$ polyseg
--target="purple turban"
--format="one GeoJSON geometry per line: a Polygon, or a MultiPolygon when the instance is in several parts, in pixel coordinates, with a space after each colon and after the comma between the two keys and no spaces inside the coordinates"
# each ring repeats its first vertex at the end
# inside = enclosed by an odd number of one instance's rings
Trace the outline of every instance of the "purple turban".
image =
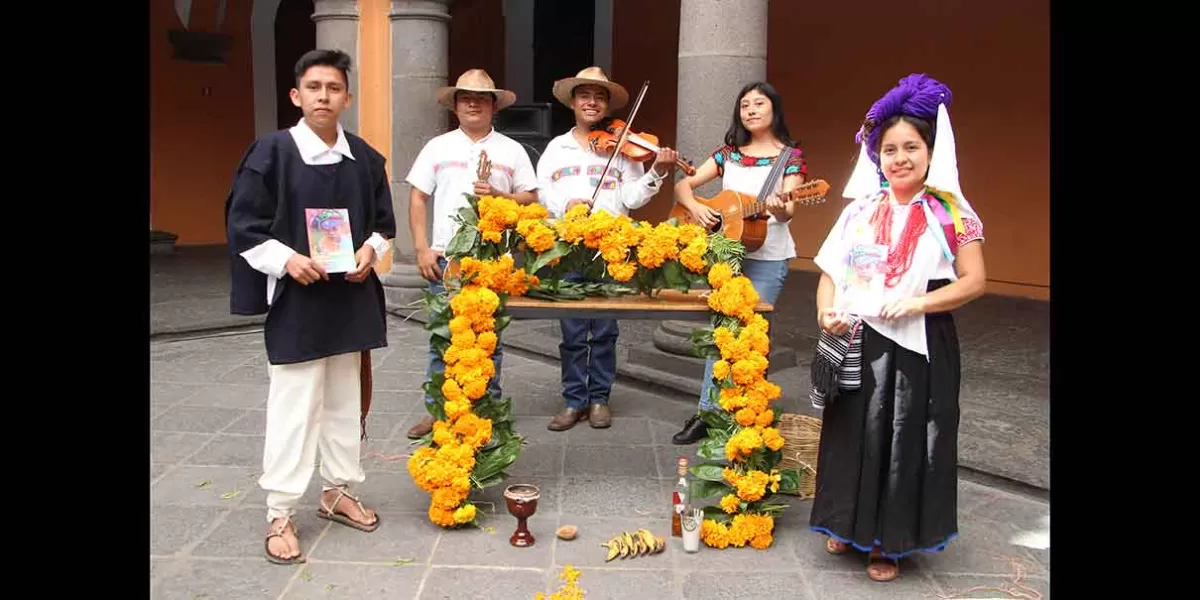
{"type": "Polygon", "coordinates": [[[872,105],[865,117],[863,125],[856,136],[856,143],[867,142],[867,154],[877,166],[880,159],[876,150],[882,132],[876,127],[891,117],[901,114],[926,120],[932,125],[936,123],[938,106],[944,103],[948,108],[952,99],[951,91],[944,84],[923,74],[912,74],[900,80],[898,84],[872,105]]]}

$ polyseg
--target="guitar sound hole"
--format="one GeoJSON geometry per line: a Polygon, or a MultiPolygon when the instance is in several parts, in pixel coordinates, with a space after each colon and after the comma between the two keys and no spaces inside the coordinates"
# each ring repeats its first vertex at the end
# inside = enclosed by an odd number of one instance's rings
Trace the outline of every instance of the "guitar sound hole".
{"type": "Polygon", "coordinates": [[[709,228],[709,233],[716,233],[721,231],[723,227],[723,218],[720,216],[718,216],[715,224],[709,228]]]}

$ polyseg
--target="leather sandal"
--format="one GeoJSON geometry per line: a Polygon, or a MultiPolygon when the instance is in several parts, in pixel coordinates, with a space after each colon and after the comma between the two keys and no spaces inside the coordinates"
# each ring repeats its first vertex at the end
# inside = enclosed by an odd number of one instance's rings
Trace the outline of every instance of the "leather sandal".
{"type": "Polygon", "coordinates": [[[843,555],[849,551],[849,545],[839,541],[829,536],[825,544],[825,548],[828,553],[835,555],[843,555]]]}
{"type": "Polygon", "coordinates": [[[899,570],[898,561],[884,557],[877,548],[872,550],[869,556],[867,568],[867,576],[874,581],[881,582],[890,582],[898,577],[899,570]]]}
{"type": "Polygon", "coordinates": [[[269,544],[270,540],[276,537],[283,538],[283,534],[290,529],[291,532],[298,537],[295,525],[291,522],[290,517],[285,517],[282,523],[268,534],[264,542],[264,551],[268,561],[275,564],[286,565],[291,565],[305,563],[307,559],[302,552],[294,557],[288,558],[284,558],[271,552],[269,544]]]}
{"type": "Polygon", "coordinates": [[[324,492],[322,492],[320,500],[321,506],[318,510],[318,517],[339,523],[367,532],[373,532],[379,527],[380,517],[376,511],[374,520],[370,524],[362,523],[351,518],[344,512],[335,510],[343,497],[349,498],[355,503],[364,515],[368,512],[359,499],[349,494],[342,488],[335,488],[340,492],[330,508],[324,504],[324,492]]]}

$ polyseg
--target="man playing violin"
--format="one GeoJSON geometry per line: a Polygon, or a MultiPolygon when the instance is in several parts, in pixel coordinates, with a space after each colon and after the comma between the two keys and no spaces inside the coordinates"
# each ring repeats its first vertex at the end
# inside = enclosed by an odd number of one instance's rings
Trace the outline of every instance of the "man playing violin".
{"type": "MultiPolygon", "coordinates": [[[[624,215],[647,204],[673,169],[680,155],[665,146],[657,153],[652,168],[646,170],[642,164],[620,155],[614,156],[606,174],[609,156],[593,152],[588,141],[588,134],[605,124],[611,110],[620,109],[628,103],[629,95],[625,88],[609,80],[601,68],[593,66],[584,69],[575,76],[557,81],[552,89],[554,97],[574,111],[575,127],[550,141],[537,166],[538,197],[553,217],[560,218],[575,205],[584,204],[592,211],[603,210],[616,215],[624,215]]],[[[616,371],[616,342],[619,332],[616,319],[561,319],[562,341],[559,346],[565,408],[552,418],[547,428],[553,431],[567,430],[586,418],[594,429],[612,425],[608,399],[616,371]]]]}

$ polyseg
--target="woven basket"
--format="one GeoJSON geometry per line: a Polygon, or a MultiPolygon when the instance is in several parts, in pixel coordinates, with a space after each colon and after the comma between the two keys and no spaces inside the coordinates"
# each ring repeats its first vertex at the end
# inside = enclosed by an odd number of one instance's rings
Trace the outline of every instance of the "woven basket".
{"type": "Polygon", "coordinates": [[[817,418],[799,414],[785,413],[780,415],[777,429],[785,441],[782,451],[781,469],[794,469],[800,473],[798,491],[793,493],[803,499],[812,498],[815,494],[817,466],[817,461],[822,421],[817,418]]]}

